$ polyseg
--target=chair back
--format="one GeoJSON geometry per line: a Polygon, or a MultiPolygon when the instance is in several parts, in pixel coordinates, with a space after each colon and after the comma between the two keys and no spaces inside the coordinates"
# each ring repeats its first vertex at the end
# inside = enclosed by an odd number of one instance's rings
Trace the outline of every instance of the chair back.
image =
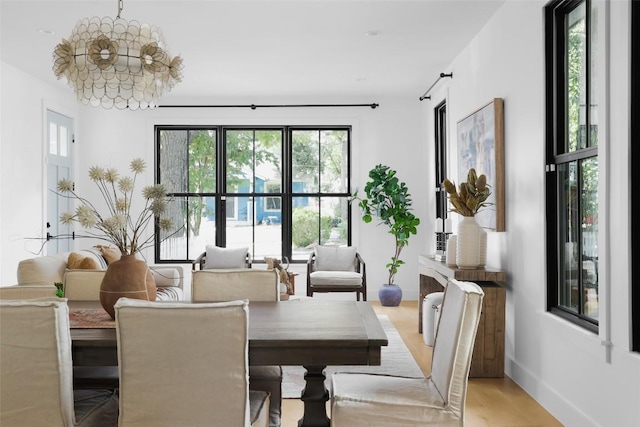
{"type": "Polygon", "coordinates": [[[356,271],[358,267],[357,256],[357,248],[353,246],[347,247],[325,246],[317,245],[314,250],[313,269],[315,271],[356,271]]]}
{"type": "Polygon", "coordinates": [[[481,313],[484,293],[476,283],[450,280],[445,290],[433,351],[431,371],[432,373],[430,378],[452,411],[462,418],[466,396],[468,377],[476,334],[481,313]]]}
{"type": "Polygon", "coordinates": [[[52,285],[13,285],[11,286],[0,286],[0,299],[13,300],[18,300],[42,298],[56,298],[56,288],[52,285]]]}
{"type": "Polygon", "coordinates": [[[20,426],[71,426],[75,424],[73,394],[73,377],[68,307],[65,299],[51,298],[29,300],[0,300],[0,372],[3,391],[0,395],[0,423],[3,427],[20,426]]]}
{"type": "Polygon", "coordinates": [[[206,245],[205,251],[192,262],[192,269],[195,271],[198,267],[202,270],[219,269],[240,269],[251,268],[251,256],[248,247],[236,248],[226,248],[213,245],[206,245]]]}
{"type": "Polygon", "coordinates": [[[201,302],[232,301],[246,298],[250,301],[279,301],[280,296],[279,285],[279,277],[276,270],[262,270],[248,269],[246,270],[204,270],[194,271],[192,275],[192,302],[201,302]]]}
{"type": "Polygon", "coordinates": [[[120,404],[119,427],[142,426],[201,426],[208,425],[231,426],[249,426],[248,357],[248,300],[222,303],[194,304],[173,303],[167,304],[122,298],[115,305],[120,386],[120,404]]]}

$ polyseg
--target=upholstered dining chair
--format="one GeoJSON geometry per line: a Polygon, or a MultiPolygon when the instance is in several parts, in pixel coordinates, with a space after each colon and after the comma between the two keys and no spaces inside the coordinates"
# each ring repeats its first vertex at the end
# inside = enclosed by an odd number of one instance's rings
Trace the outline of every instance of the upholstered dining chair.
{"type": "Polygon", "coordinates": [[[117,425],[118,401],[116,393],[111,390],[73,390],[73,376],[69,322],[69,313],[66,299],[50,298],[26,300],[0,300],[0,370],[2,389],[0,396],[0,423],[1,427],[74,426],[108,427],[117,425]]]}
{"type": "MultiPolygon", "coordinates": [[[[248,270],[205,270],[193,271],[192,278],[192,302],[213,302],[228,301],[240,299],[247,299],[251,302],[266,301],[279,301],[280,297],[278,273],[274,270],[246,269],[248,270]]],[[[250,390],[264,391],[270,393],[270,407],[269,411],[270,427],[279,427],[281,423],[282,370],[280,366],[249,366],[249,386],[250,390]]]]}
{"type": "Polygon", "coordinates": [[[307,264],[307,296],[312,297],[315,292],[325,293],[330,292],[356,292],[356,298],[359,302],[361,294],[363,300],[367,301],[366,276],[366,264],[354,246],[348,247],[324,246],[318,245],[310,255],[307,264]]]}
{"type": "Polygon", "coordinates": [[[242,269],[251,268],[251,258],[248,247],[234,248],[227,248],[211,245],[207,245],[204,252],[199,255],[192,263],[192,270],[194,271],[198,269],[202,270],[217,269],[242,269]]]}
{"type": "Polygon", "coordinates": [[[248,390],[248,300],[219,303],[205,303],[201,304],[152,302],[122,298],[115,305],[120,388],[119,427],[229,426],[268,427],[269,394],[248,390]]]}
{"type": "Polygon", "coordinates": [[[395,426],[422,426],[427,425],[450,426],[463,426],[468,377],[476,334],[480,317],[484,293],[476,283],[451,280],[446,287],[432,355],[431,375],[427,378],[410,378],[370,374],[336,373],[332,376],[331,423],[332,427],[369,427],[374,425],[395,426]]]}

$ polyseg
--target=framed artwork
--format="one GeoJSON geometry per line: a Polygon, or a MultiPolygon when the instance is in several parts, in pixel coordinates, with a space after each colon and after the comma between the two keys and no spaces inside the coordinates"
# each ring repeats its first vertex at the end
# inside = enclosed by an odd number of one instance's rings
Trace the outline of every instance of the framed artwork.
{"type": "Polygon", "coordinates": [[[491,194],[488,199],[490,205],[479,212],[476,216],[477,223],[484,228],[496,231],[505,231],[505,214],[504,210],[505,202],[504,167],[504,115],[502,98],[495,98],[490,102],[461,120],[457,124],[458,166],[459,176],[456,185],[467,180],[467,173],[470,168],[475,168],[478,175],[485,174],[487,178],[487,182],[491,187],[491,194]]]}

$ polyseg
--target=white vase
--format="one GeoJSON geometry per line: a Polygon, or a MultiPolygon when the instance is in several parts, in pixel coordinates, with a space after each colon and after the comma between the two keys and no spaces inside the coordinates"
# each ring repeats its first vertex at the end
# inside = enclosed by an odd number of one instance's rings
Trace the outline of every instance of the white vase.
{"type": "Polygon", "coordinates": [[[454,267],[457,265],[456,262],[457,240],[457,235],[453,235],[449,237],[447,242],[446,259],[446,265],[454,267]]]}
{"type": "Polygon", "coordinates": [[[479,264],[478,268],[483,268],[486,266],[487,250],[487,234],[485,230],[481,228],[480,229],[481,233],[480,235],[479,264]]]}
{"type": "Polygon", "coordinates": [[[458,232],[456,256],[456,263],[459,269],[475,269],[486,263],[486,232],[479,226],[474,217],[464,217],[458,226],[458,232]],[[484,246],[484,250],[480,249],[484,246]]]}

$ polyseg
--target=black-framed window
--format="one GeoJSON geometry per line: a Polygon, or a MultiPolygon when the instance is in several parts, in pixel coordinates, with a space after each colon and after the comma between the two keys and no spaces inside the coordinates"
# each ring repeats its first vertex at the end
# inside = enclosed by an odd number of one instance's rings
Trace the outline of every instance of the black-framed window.
{"type": "Polygon", "coordinates": [[[176,223],[182,225],[181,232],[170,236],[159,234],[156,246],[156,262],[185,262],[193,260],[211,244],[226,247],[248,247],[254,261],[261,262],[265,256],[287,258],[293,262],[305,262],[316,244],[350,245],[350,162],[351,128],[347,126],[318,127],[292,126],[259,127],[197,126],[156,126],[156,181],[165,185],[171,198],[171,215],[176,223]]]}
{"type": "Polygon", "coordinates": [[[603,142],[598,140],[598,98],[596,53],[599,41],[598,4],[589,0],[560,0],[549,3],[545,8],[546,92],[546,136],[547,266],[548,310],[597,333],[599,323],[598,218],[598,145],[603,142]]]}

